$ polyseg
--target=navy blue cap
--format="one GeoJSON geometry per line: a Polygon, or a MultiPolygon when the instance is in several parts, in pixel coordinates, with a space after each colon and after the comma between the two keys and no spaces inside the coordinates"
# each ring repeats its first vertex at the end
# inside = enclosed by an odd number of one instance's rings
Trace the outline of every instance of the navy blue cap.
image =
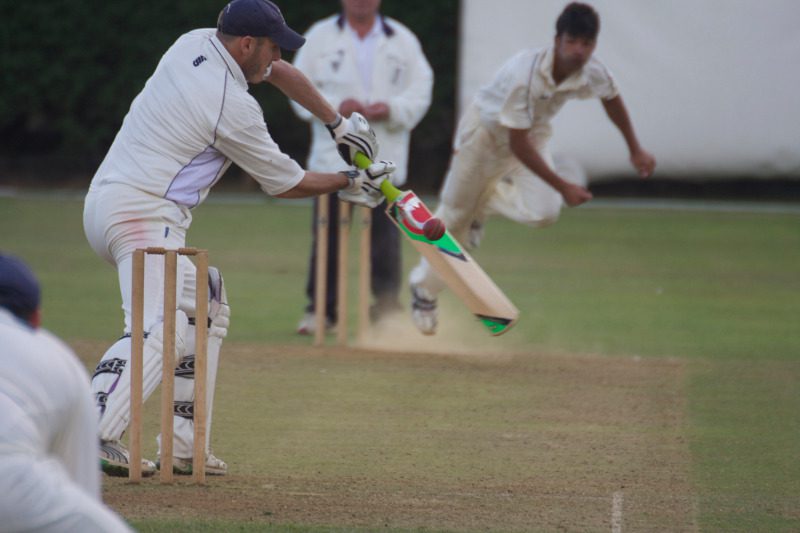
{"type": "Polygon", "coordinates": [[[11,255],[0,253],[0,307],[4,307],[19,318],[27,321],[40,306],[40,289],[38,281],[29,267],[21,260],[11,255]]]}
{"type": "Polygon", "coordinates": [[[298,49],[306,42],[304,37],[288,27],[280,10],[274,3],[268,0],[232,0],[222,11],[218,19],[217,29],[224,34],[237,36],[268,37],[284,50],[294,51],[298,49]]]}

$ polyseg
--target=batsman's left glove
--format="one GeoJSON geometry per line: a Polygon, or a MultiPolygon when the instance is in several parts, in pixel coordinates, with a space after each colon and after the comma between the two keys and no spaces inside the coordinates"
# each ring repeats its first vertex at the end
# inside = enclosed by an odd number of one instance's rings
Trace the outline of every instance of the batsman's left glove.
{"type": "Polygon", "coordinates": [[[378,154],[379,144],[373,130],[366,119],[359,113],[355,112],[348,118],[343,118],[340,114],[334,122],[326,126],[335,142],[340,155],[347,164],[353,166],[356,154],[360,152],[367,156],[371,161],[378,154]]]}

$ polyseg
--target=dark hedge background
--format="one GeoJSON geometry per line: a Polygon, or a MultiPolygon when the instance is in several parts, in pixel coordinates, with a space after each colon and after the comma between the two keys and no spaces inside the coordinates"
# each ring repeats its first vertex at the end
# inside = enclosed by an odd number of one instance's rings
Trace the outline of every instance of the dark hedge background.
{"type": "MultiPolygon", "coordinates": [[[[64,186],[86,185],[107,150],[134,96],[138,93],[165,51],[180,34],[194,28],[213,26],[225,0],[174,0],[108,1],[40,0],[17,2],[0,0],[5,20],[0,31],[0,183],[64,186]]],[[[409,186],[426,191],[436,191],[446,169],[454,124],[455,86],[458,33],[458,0],[383,0],[383,13],[396,18],[415,31],[435,72],[434,102],[425,119],[414,131],[409,186]]],[[[271,133],[283,150],[304,164],[308,142],[308,126],[293,115],[283,94],[267,84],[253,87],[251,91],[262,105],[271,133]]],[[[303,32],[315,21],[339,10],[338,0],[278,0],[289,25],[303,32]]],[[[233,169],[223,180],[223,186],[254,187],[254,182],[233,169]]]]}

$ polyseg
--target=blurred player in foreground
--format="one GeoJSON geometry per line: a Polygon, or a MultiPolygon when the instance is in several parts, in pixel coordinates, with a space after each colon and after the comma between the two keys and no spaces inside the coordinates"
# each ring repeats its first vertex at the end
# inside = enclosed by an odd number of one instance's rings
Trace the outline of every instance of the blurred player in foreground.
{"type": "MultiPolygon", "coordinates": [[[[183,35],[167,50],[144,88],[134,100],[122,126],[91,183],[84,206],[84,230],[93,250],[117,269],[124,313],[124,335],[108,349],[94,372],[92,385],[100,415],[101,466],[110,475],[128,476],[128,451],[120,441],[130,419],[130,350],[132,254],[135,249],[154,246],[175,249],[185,246],[194,208],[202,202],[233,161],[254,178],[265,193],[282,198],[300,198],[339,191],[340,198],[372,207],[383,201],[378,185],[393,171],[393,162],[379,162],[365,170],[334,173],[308,172],[280,150],[268,132],[260,106],[248,92],[248,85],[267,81],[304,107],[325,124],[348,165],[359,150],[374,158],[378,144],[367,121],[358,114],[344,120],[300,71],[281,59],[281,49],[298,50],[305,39],[288,27],[278,7],[267,0],[232,0],[220,13],[216,29],[198,29],[183,35]]],[[[177,262],[178,309],[176,313],[177,380],[175,386],[175,411],[174,470],[180,474],[191,474],[193,446],[192,415],[184,408],[193,399],[194,309],[195,266],[183,255],[177,262]]],[[[144,303],[144,398],[149,397],[161,379],[164,262],[151,255],[147,258],[144,303]]],[[[213,399],[221,343],[227,332],[230,313],[219,270],[209,268],[208,400],[207,411],[210,436],[213,399]]],[[[214,456],[206,442],[206,473],[220,475],[227,472],[227,464],[214,456]]],[[[157,464],[143,459],[143,475],[153,475],[157,464]]]]}
{"type": "MultiPolygon", "coordinates": [[[[551,47],[521,51],[503,65],[489,84],[482,87],[460,121],[454,140],[454,153],[440,195],[440,204],[435,214],[442,219],[453,236],[469,248],[477,247],[482,236],[484,220],[490,215],[498,214],[518,222],[536,227],[548,226],[556,221],[563,205],[578,206],[590,200],[592,195],[585,187],[569,182],[555,172],[547,144],[551,134],[550,121],[568,99],[599,98],[613,124],[620,130],[629,149],[631,164],[641,177],[650,176],[655,168],[655,158],[640,145],[615,81],[606,67],[593,55],[599,30],[599,17],[592,7],[574,1],[567,5],[557,20],[555,41],[551,47]]],[[[424,257],[410,273],[413,322],[423,334],[434,334],[437,326],[437,294],[445,287],[424,257]]]]}
{"type": "Polygon", "coordinates": [[[30,269],[18,258],[0,253],[0,493],[0,531],[60,531],[103,532],[130,531],[127,525],[101,502],[100,473],[97,468],[97,416],[92,401],[88,374],[73,352],[55,336],[40,328],[40,291],[38,283],[30,269]]]}
{"type": "MultiPolygon", "coordinates": [[[[394,19],[387,19],[379,13],[380,0],[341,0],[342,13],[328,17],[314,24],[305,35],[307,43],[296,55],[294,65],[307,75],[324,96],[347,118],[354,112],[362,113],[370,122],[381,141],[381,156],[392,160],[398,166],[391,179],[395,186],[402,186],[405,182],[411,132],[431,105],[433,74],[418,40],[409,29],[394,19]]],[[[371,285],[375,300],[371,313],[373,320],[400,309],[399,296],[402,263],[400,233],[380,207],[373,210],[370,239],[371,285]]],[[[306,110],[293,102],[292,107],[302,120],[311,121],[312,143],[308,164],[310,170],[323,170],[336,163],[338,156],[323,126],[306,110]]],[[[328,324],[333,325],[337,318],[336,314],[339,225],[330,223],[328,243],[326,314],[328,324]]],[[[308,302],[304,315],[297,327],[298,334],[313,334],[315,327],[314,306],[317,232],[315,223],[312,232],[312,244],[306,291],[308,302]]],[[[329,220],[338,220],[338,200],[329,195],[329,220]]],[[[314,204],[314,221],[316,221],[317,200],[314,204]]]]}

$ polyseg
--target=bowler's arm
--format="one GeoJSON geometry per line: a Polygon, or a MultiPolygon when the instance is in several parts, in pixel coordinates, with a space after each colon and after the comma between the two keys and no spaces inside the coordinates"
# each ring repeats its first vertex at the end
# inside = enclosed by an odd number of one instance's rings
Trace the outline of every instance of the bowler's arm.
{"type": "Polygon", "coordinates": [[[571,183],[565,180],[552,170],[543,158],[529,137],[529,129],[509,129],[509,141],[511,151],[524,165],[561,194],[568,206],[577,206],[592,199],[592,194],[585,188],[571,183]]]}
{"type": "Polygon", "coordinates": [[[601,101],[610,120],[619,130],[623,136],[630,152],[630,161],[641,177],[649,177],[653,172],[656,164],[654,156],[640,146],[639,142],[634,130],[629,114],[621,96],[618,95],[613,98],[601,101]]]}

